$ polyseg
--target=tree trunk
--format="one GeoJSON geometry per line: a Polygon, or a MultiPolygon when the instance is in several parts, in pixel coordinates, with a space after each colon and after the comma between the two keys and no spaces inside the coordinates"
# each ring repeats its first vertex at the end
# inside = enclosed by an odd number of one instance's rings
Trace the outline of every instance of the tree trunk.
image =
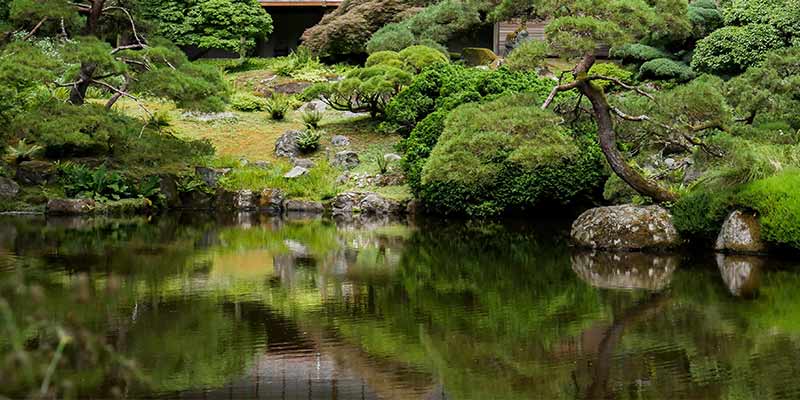
{"type": "Polygon", "coordinates": [[[598,126],[598,138],[600,146],[613,172],[640,194],[647,196],[659,203],[675,201],[677,197],[673,192],[661,187],[655,182],[648,180],[626,162],[617,147],[613,121],[611,114],[611,108],[603,91],[592,85],[590,81],[581,81],[582,75],[585,76],[596,60],[593,54],[584,57],[573,70],[575,76],[579,81],[577,88],[591,102],[596,122],[598,126]]]}
{"type": "Polygon", "coordinates": [[[69,102],[74,105],[83,105],[85,101],[86,92],[91,83],[96,67],[96,63],[82,63],[79,72],[79,78],[76,84],[71,88],[69,102]]]}
{"type": "Polygon", "coordinates": [[[87,17],[86,24],[84,28],[84,35],[94,35],[98,31],[99,25],[99,21],[103,11],[105,0],[91,0],[91,8],[87,17]]]}

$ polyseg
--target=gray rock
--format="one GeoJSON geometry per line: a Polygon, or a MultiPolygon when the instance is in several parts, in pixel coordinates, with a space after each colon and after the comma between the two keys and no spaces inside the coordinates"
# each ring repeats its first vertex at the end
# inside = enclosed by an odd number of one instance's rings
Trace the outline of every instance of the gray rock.
{"type": "Polygon", "coordinates": [[[216,188],[218,184],[219,178],[227,174],[231,171],[231,168],[215,168],[209,167],[197,166],[195,168],[195,172],[198,177],[205,182],[205,184],[211,188],[216,188]]]}
{"type": "Polygon", "coordinates": [[[280,214],[283,210],[285,198],[284,192],[278,189],[265,189],[259,194],[257,206],[260,211],[275,215],[280,214]]]}
{"type": "Polygon", "coordinates": [[[270,168],[271,167],[271,163],[267,161],[256,161],[251,164],[257,168],[258,168],[266,170],[270,168]]]}
{"type": "Polygon", "coordinates": [[[731,213],[724,222],[715,244],[715,250],[736,253],[761,253],[767,251],[767,245],[761,240],[761,228],[757,216],[752,213],[746,213],[738,210],[731,213]]]}
{"type": "Polygon", "coordinates": [[[666,158],[665,160],[664,158],[664,163],[668,168],[672,168],[674,167],[676,163],[675,159],[671,158],[666,158]]]}
{"type": "Polygon", "coordinates": [[[313,201],[301,200],[288,200],[284,202],[284,208],[287,213],[302,214],[320,214],[324,213],[324,207],[322,203],[313,201]]]}
{"type": "Polygon", "coordinates": [[[16,197],[19,192],[19,185],[14,181],[10,179],[4,177],[0,177],[0,197],[7,198],[11,198],[16,197]]]}
{"type": "Polygon", "coordinates": [[[302,167],[308,169],[314,168],[315,164],[312,160],[304,158],[295,158],[291,161],[293,161],[293,165],[297,167],[302,167]]]}
{"type": "Polygon", "coordinates": [[[299,154],[299,149],[297,143],[298,139],[303,132],[296,130],[288,130],[281,135],[277,140],[275,146],[275,154],[279,157],[293,158],[299,154]]]}
{"type": "Polygon", "coordinates": [[[287,94],[289,95],[302,93],[302,92],[313,84],[311,82],[297,81],[291,81],[289,82],[281,83],[273,85],[270,89],[272,94],[276,93],[287,94]]]}
{"type": "Polygon", "coordinates": [[[300,166],[295,166],[282,177],[289,179],[294,179],[302,176],[307,174],[309,171],[308,169],[300,166]]]}
{"type": "Polygon", "coordinates": [[[359,214],[367,216],[395,216],[402,215],[405,210],[401,203],[391,199],[387,199],[375,193],[367,192],[345,192],[335,196],[331,203],[332,211],[333,216],[351,216],[355,214],[359,214]]]}
{"type": "Polygon", "coordinates": [[[219,210],[246,211],[252,211],[257,209],[258,196],[253,191],[249,190],[230,191],[224,190],[218,190],[215,201],[215,208],[219,210]]]}
{"type": "Polygon", "coordinates": [[[573,271],[582,279],[594,287],[609,289],[642,289],[656,291],[662,290],[668,286],[674,272],[678,268],[680,257],[673,255],[651,254],[639,252],[622,252],[593,251],[589,252],[576,252],[571,258],[573,271]]]}
{"type": "Polygon", "coordinates": [[[350,145],[350,140],[346,136],[340,135],[334,135],[331,139],[331,144],[336,147],[344,147],[350,145]]]}
{"type": "Polygon", "coordinates": [[[346,169],[350,169],[355,167],[359,165],[360,163],[359,157],[357,153],[353,151],[348,150],[336,153],[333,160],[332,165],[337,167],[341,167],[346,169]]]}
{"type": "Polygon", "coordinates": [[[178,180],[177,175],[171,174],[163,174],[159,176],[159,185],[160,193],[164,196],[167,208],[177,208],[181,206],[180,195],[177,184],[178,180]]]}
{"type": "Polygon", "coordinates": [[[764,259],[756,256],[734,255],[717,254],[716,257],[717,264],[724,282],[732,295],[740,297],[754,297],[759,293],[761,270],[765,263],[764,259]]]}
{"type": "Polygon", "coordinates": [[[55,180],[57,172],[55,166],[51,162],[33,160],[35,161],[26,161],[19,164],[16,173],[16,179],[19,183],[31,185],[37,185],[49,183],[55,180]]]}
{"type": "Polygon", "coordinates": [[[681,241],[677,231],[672,221],[672,217],[667,210],[659,206],[644,206],[622,205],[617,206],[593,208],[583,213],[572,225],[571,234],[573,240],[578,246],[596,249],[625,250],[654,249],[672,248],[680,245],[681,241]]]}
{"type": "Polygon", "coordinates": [[[339,185],[342,185],[348,182],[350,178],[349,174],[347,171],[336,178],[335,183],[339,185]]]}
{"type": "Polygon", "coordinates": [[[90,214],[96,209],[97,205],[95,201],[90,199],[50,199],[46,206],[46,214],[51,215],[79,215],[90,214]]]}
{"type": "Polygon", "coordinates": [[[388,162],[394,162],[399,161],[403,158],[399,155],[394,153],[389,153],[384,155],[384,160],[388,162]]]}
{"type": "Polygon", "coordinates": [[[315,111],[324,112],[327,108],[327,104],[320,100],[312,100],[302,105],[298,110],[301,112],[311,111],[315,111]]]}

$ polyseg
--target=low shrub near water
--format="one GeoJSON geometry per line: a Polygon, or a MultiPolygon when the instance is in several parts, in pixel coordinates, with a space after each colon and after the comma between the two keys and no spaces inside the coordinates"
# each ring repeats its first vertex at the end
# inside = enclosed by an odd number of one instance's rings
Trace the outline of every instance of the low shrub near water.
{"type": "Polygon", "coordinates": [[[560,117],[549,111],[540,110],[538,96],[531,94],[507,95],[484,104],[469,104],[456,108],[446,119],[444,131],[422,171],[420,198],[427,207],[443,214],[466,214],[476,216],[496,215],[505,212],[528,209],[547,203],[568,203],[583,195],[589,195],[602,185],[606,177],[602,153],[592,137],[573,137],[570,131],[561,125],[560,117]]]}
{"type": "Polygon", "coordinates": [[[444,121],[449,112],[460,105],[494,98],[501,94],[528,92],[533,94],[543,101],[552,89],[553,82],[545,78],[539,78],[535,73],[513,72],[505,68],[488,71],[451,64],[436,64],[415,77],[413,83],[392,100],[386,108],[386,119],[381,125],[381,130],[399,133],[408,137],[400,144],[403,155],[402,165],[412,192],[419,193],[422,169],[444,128],[444,121]]]}
{"type": "Polygon", "coordinates": [[[738,203],[753,209],[759,213],[763,236],[768,241],[800,249],[800,170],[794,169],[784,171],[772,177],[751,183],[744,188],[737,198],[738,203]]]}

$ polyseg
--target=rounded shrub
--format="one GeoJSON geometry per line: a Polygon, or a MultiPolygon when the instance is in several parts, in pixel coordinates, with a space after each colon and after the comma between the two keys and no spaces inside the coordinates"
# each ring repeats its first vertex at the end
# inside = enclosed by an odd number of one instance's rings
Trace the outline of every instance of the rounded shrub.
{"type": "Polygon", "coordinates": [[[233,109],[244,112],[250,112],[263,111],[266,109],[267,103],[266,99],[252,94],[247,93],[237,92],[231,96],[230,104],[233,109]]]}
{"type": "Polygon", "coordinates": [[[373,53],[368,57],[364,66],[369,67],[374,66],[380,64],[385,64],[392,65],[396,67],[401,67],[402,65],[399,54],[397,51],[386,50],[373,53]]]}
{"type": "Polygon", "coordinates": [[[785,46],[778,30],[773,26],[762,24],[751,24],[744,26],[727,26],[717,30],[698,42],[691,63],[692,68],[696,71],[724,75],[732,75],[740,73],[752,66],[756,66],[762,62],[769,51],[785,46]]]}
{"type": "Polygon", "coordinates": [[[539,40],[526,40],[517,46],[506,58],[505,63],[511,71],[517,71],[532,70],[541,65],[549,53],[549,47],[546,42],[539,40]]]}
{"type": "Polygon", "coordinates": [[[436,49],[423,45],[409,46],[398,53],[400,60],[407,66],[417,72],[431,65],[439,63],[449,63],[449,59],[447,55],[436,49]]]}
{"type": "Polygon", "coordinates": [[[371,54],[384,51],[399,51],[415,44],[416,38],[406,25],[400,24],[390,24],[385,26],[373,34],[367,45],[367,52],[371,54]]]}
{"type": "Polygon", "coordinates": [[[611,48],[609,55],[612,58],[622,60],[625,64],[630,63],[639,64],[656,59],[669,57],[669,55],[663,51],[657,48],[642,44],[636,43],[634,44],[628,44],[611,48]]]}
{"type": "Polygon", "coordinates": [[[643,63],[639,70],[639,79],[662,80],[671,80],[681,82],[685,82],[693,79],[696,75],[691,67],[683,63],[665,58],[660,58],[643,63]]]}
{"type": "Polygon", "coordinates": [[[492,50],[485,48],[464,48],[462,51],[462,58],[467,65],[472,66],[479,66],[488,65],[495,61],[498,57],[492,50]]]}
{"type": "Polygon", "coordinates": [[[778,174],[772,177],[751,183],[744,188],[737,199],[739,203],[755,210],[759,213],[763,236],[767,241],[800,249],[800,189],[800,170],[792,169],[778,174]]]}
{"type": "Polygon", "coordinates": [[[484,104],[468,104],[457,108],[447,118],[444,131],[422,171],[420,198],[428,208],[444,214],[463,214],[483,216],[528,209],[548,203],[568,203],[577,197],[594,192],[602,185],[606,177],[602,153],[594,140],[584,137],[575,138],[560,123],[560,118],[552,112],[540,109],[538,96],[531,94],[505,95],[484,104]]]}

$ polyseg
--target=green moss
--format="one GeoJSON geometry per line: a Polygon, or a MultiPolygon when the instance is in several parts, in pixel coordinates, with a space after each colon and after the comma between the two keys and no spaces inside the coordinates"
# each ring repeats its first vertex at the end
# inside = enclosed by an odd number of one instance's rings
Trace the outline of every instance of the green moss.
{"type": "Polygon", "coordinates": [[[489,49],[485,48],[464,48],[461,54],[463,59],[467,65],[472,66],[479,66],[488,65],[498,59],[497,55],[489,49]]]}
{"type": "Polygon", "coordinates": [[[772,177],[748,184],[739,195],[737,200],[739,204],[745,205],[755,210],[759,213],[763,236],[767,241],[800,249],[800,170],[792,169],[778,174],[772,177]]]}

